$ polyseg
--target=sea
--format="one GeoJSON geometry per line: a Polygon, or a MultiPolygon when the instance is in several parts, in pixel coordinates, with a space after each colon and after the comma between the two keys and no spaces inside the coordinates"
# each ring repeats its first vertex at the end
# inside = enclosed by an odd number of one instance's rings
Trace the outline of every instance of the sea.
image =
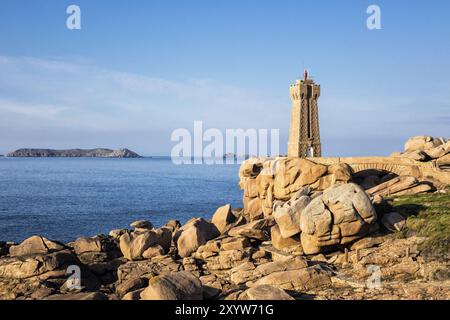
{"type": "Polygon", "coordinates": [[[98,234],[108,234],[111,229],[126,228],[134,221],[143,219],[151,222],[158,227],[175,218],[183,223],[193,217],[210,218],[219,206],[229,203],[234,207],[242,207],[242,192],[239,188],[238,164],[194,164],[174,165],[169,157],[160,157],[129,159],[85,158],[16,158],[0,157],[0,241],[12,241],[19,242],[32,235],[41,235],[54,240],[69,242],[80,236],[92,236],[98,234]]]}

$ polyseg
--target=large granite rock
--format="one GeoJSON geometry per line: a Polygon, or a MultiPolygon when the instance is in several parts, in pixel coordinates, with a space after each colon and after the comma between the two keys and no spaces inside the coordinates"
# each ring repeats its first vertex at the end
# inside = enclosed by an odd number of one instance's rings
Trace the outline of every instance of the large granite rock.
{"type": "Polygon", "coordinates": [[[0,259],[0,278],[13,279],[25,279],[38,276],[42,276],[42,278],[50,277],[54,277],[57,275],[62,276],[66,274],[66,270],[69,265],[77,265],[78,261],[74,255],[68,250],[64,250],[52,253],[44,254],[25,255],[14,257],[9,257],[0,259]]]}
{"type": "Polygon", "coordinates": [[[189,272],[185,271],[172,273],[166,275],[162,275],[151,278],[149,281],[148,287],[142,291],[140,295],[142,300],[201,300],[203,297],[203,293],[202,284],[200,280],[189,272]]]}
{"type": "Polygon", "coordinates": [[[120,238],[120,249],[124,257],[129,260],[138,260],[143,259],[143,254],[146,250],[152,246],[156,245],[158,241],[158,237],[156,233],[152,231],[146,231],[148,232],[136,233],[127,233],[123,234],[120,238]]]}
{"type": "Polygon", "coordinates": [[[207,242],[207,241],[217,237],[221,234],[215,225],[201,218],[196,218],[192,219],[177,231],[174,237],[174,241],[176,242],[178,250],[178,254],[182,257],[187,257],[196,251],[199,247],[207,242]]]}
{"type": "Polygon", "coordinates": [[[287,238],[291,237],[301,232],[300,225],[300,217],[302,213],[307,206],[311,202],[311,198],[307,195],[305,195],[301,192],[295,196],[285,203],[277,202],[274,204],[273,215],[281,233],[282,237],[287,238]]]}
{"type": "Polygon", "coordinates": [[[183,269],[183,265],[179,261],[175,260],[173,256],[166,255],[162,256],[155,257],[150,260],[146,260],[130,261],[126,263],[119,266],[117,272],[118,284],[132,279],[141,278],[150,278],[154,276],[166,273],[181,271],[183,269]]]}
{"type": "Polygon", "coordinates": [[[139,221],[135,221],[129,225],[134,229],[135,232],[142,232],[151,230],[155,227],[153,225],[150,221],[144,220],[137,220],[139,221]]]}
{"type": "Polygon", "coordinates": [[[319,178],[326,174],[327,170],[327,167],[320,164],[316,164],[313,162],[306,159],[296,158],[288,158],[279,160],[274,178],[274,197],[281,200],[289,200],[291,197],[291,193],[300,189],[301,187],[312,184],[319,180],[319,178]]]}
{"type": "Polygon", "coordinates": [[[218,208],[214,214],[211,221],[216,227],[222,235],[225,231],[228,231],[232,225],[232,224],[236,219],[232,212],[230,203],[228,204],[218,208]]]}
{"type": "Polygon", "coordinates": [[[98,252],[96,253],[113,251],[118,249],[118,246],[114,238],[100,235],[93,237],[81,237],[76,239],[72,244],[72,246],[76,254],[79,255],[90,252],[98,252]]]}
{"type": "Polygon", "coordinates": [[[437,159],[442,157],[450,153],[450,141],[448,141],[445,143],[440,145],[433,148],[428,149],[424,151],[431,159],[437,159]]]}
{"type": "Polygon", "coordinates": [[[116,270],[125,261],[119,248],[118,240],[110,236],[100,235],[92,237],[80,237],[70,244],[73,248],[78,258],[81,263],[80,266],[83,266],[95,275],[102,284],[112,284],[116,279],[116,270]]]}
{"type": "Polygon", "coordinates": [[[253,221],[249,223],[238,226],[231,229],[228,233],[229,236],[234,237],[245,237],[262,241],[268,240],[270,237],[269,232],[270,234],[270,228],[276,223],[272,217],[253,221]]]}
{"type": "Polygon", "coordinates": [[[443,142],[441,139],[430,137],[432,136],[416,136],[407,140],[404,147],[406,153],[407,152],[421,151],[424,150],[431,149],[443,144],[443,142]]]}
{"type": "Polygon", "coordinates": [[[9,252],[10,256],[20,256],[34,254],[45,254],[65,249],[64,245],[58,242],[49,240],[46,238],[39,236],[33,236],[20,243],[22,244],[12,246],[9,248],[9,252]]]}
{"type": "Polygon", "coordinates": [[[220,243],[221,250],[243,250],[246,248],[251,246],[251,244],[248,238],[244,237],[226,237],[228,238],[223,238],[220,243]]]}
{"type": "Polygon", "coordinates": [[[262,278],[255,282],[254,286],[264,285],[268,285],[282,289],[287,290],[291,290],[303,292],[316,288],[324,286],[329,286],[331,283],[330,277],[326,272],[310,267],[306,268],[297,270],[281,271],[272,273],[262,278]]]}
{"type": "MultiPolygon", "coordinates": [[[[442,171],[447,171],[450,167],[450,141],[445,138],[436,138],[429,136],[416,136],[408,140],[405,145],[405,152],[395,154],[395,156],[406,157],[418,161],[435,161],[437,168],[442,171]]],[[[413,194],[423,192],[424,187],[413,189],[401,194],[413,194]]],[[[441,172],[440,174],[446,174],[441,172]]]]}
{"type": "Polygon", "coordinates": [[[297,234],[293,236],[286,238],[283,237],[281,233],[278,225],[274,225],[271,229],[270,231],[271,235],[271,240],[273,247],[279,250],[291,252],[303,252],[303,251],[300,238],[300,234],[297,234]]]}
{"type": "Polygon", "coordinates": [[[274,261],[261,264],[255,267],[247,262],[241,263],[232,269],[230,279],[234,284],[239,285],[245,283],[249,281],[254,281],[261,278],[274,273],[278,272],[303,269],[308,267],[307,261],[302,257],[289,257],[288,259],[281,261],[274,261]]]}
{"type": "Polygon", "coordinates": [[[148,284],[148,279],[139,277],[140,278],[132,278],[123,282],[118,284],[116,287],[116,293],[120,298],[124,297],[127,293],[135,291],[143,288],[147,286],[148,284]]]}
{"type": "Polygon", "coordinates": [[[218,255],[210,257],[206,259],[206,265],[207,269],[211,271],[224,270],[228,270],[236,266],[244,261],[248,260],[247,254],[241,250],[227,250],[225,251],[219,251],[218,255]]]}
{"type": "Polygon", "coordinates": [[[157,239],[157,245],[158,245],[163,249],[163,253],[167,253],[169,250],[171,246],[172,242],[172,230],[167,227],[162,227],[160,228],[152,230],[156,233],[157,239]]]}
{"type": "Polygon", "coordinates": [[[360,238],[368,233],[377,220],[377,215],[373,206],[368,196],[361,187],[353,183],[334,186],[324,191],[323,194],[314,199],[304,210],[300,218],[301,238],[303,249],[306,254],[314,254],[320,252],[322,247],[339,244],[345,244],[360,238]]]}
{"type": "Polygon", "coordinates": [[[127,260],[134,260],[147,259],[160,254],[164,254],[168,252],[172,243],[172,230],[167,227],[163,227],[155,229],[151,223],[145,220],[140,220],[132,223],[131,225],[135,230],[132,232],[125,232],[120,237],[120,249],[127,260]]]}
{"type": "Polygon", "coordinates": [[[397,196],[423,193],[431,191],[433,187],[431,183],[423,182],[419,181],[417,178],[410,176],[399,176],[391,179],[385,182],[381,183],[366,190],[370,195],[375,196],[382,196],[382,197],[395,195],[397,196]]]}
{"type": "Polygon", "coordinates": [[[288,294],[282,289],[273,286],[267,285],[259,285],[251,288],[247,290],[240,296],[239,300],[272,300],[270,301],[277,300],[293,300],[295,299],[288,294]]]}
{"type": "Polygon", "coordinates": [[[163,226],[171,230],[172,234],[174,234],[180,227],[181,229],[181,225],[180,221],[176,220],[170,220],[163,226]]]}
{"type": "Polygon", "coordinates": [[[243,203],[244,205],[244,213],[252,220],[257,220],[272,215],[274,203],[278,200],[285,202],[289,200],[302,188],[309,185],[313,191],[319,191],[324,190],[335,184],[346,183],[351,180],[352,170],[348,165],[344,163],[328,166],[316,163],[310,160],[306,159],[287,157],[281,157],[277,158],[252,158],[242,162],[239,174],[240,178],[240,186],[244,191],[243,203]]]}

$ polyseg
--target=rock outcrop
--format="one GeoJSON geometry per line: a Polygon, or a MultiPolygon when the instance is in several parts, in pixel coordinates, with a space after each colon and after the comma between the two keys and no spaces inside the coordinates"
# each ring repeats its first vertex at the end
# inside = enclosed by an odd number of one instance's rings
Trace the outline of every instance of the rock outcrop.
{"type": "Polygon", "coordinates": [[[339,244],[347,244],[359,238],[376,229],[377,214],[369,198],[362,188],[355,184],[352,183],[348,184],[334,186],[324,191],[323,194],[314,199],[303,211],[300,218],[301,240],[304,252],[308,254],[312,254],[320,252],[322,247],[339,244]]]}
{"type": "Polygon", "coordinates": [[[11,246],[9,249],[9,253],[11,257],[18,256],[22,256],[36,254],[45,254],[62,250],[66,247],[62,244],[54,241],[52,241],[40,236],[33,236],[23,241],[21,244],[11,246]]]}
{"type": "Polygon", "coordinates": [[[215,225],[201,218],[192,219],[177,231],[174,236],[174,241],[177,243],[178,253],[181,257],[187,257],[197,250],[200,246],[204,244],[209,240],[217,237],[220,233],[215,225]]]}
{"type": "Polygon", "coordinates": [[[221,207],[217,209],[213,216],[211,221],[216,227],[219,231],[222,234],[227,231],[231,228],[236,219],[236,218],[232,212],[230,203],[226,205],[221,207]]]}
{"type": "Polygon", "coordinates": [[[443,137],[439,138],[428,136],[416,136],[411,138],[406,142],[404,147],[404,151],[400,153],[394,153],[393,156],[399,156],[409,158],[418,161],[426,162],[431,161],[435,161],[438,168],[444,171],[448,171],[450,167],[450,140],[443,137]]]}
{"type": "MultiPolygon", "coordinates": [[[[395,177],[387,173],[387,179],[379,179],[375,182],[368,185],[363,183],[361,185],[367,187],[366,192],[371,195],[374,196],[378,195],[383,197],[390,196],[410,195],[424,193],[435,190],[434,186],[431,182],[421,181],[414,177],[410,176],[399,176],[395,177]]],[[[371,175],[365,178],[365,182],[370,177],[376,177],[375,175],[371,175]]]]}
{"type": "Polygon", "coordinates": [[[295,300],[282,289],[269,285],[262,285],[258,285],[251,288],[247,290],[241,295],[240,300],[295,300]]]}
{"type": "Polygon", "coordinates": [[[335,184],[346,183],[350,181],[352,172],[351,168],[347,165],[343,164],[328,166],[317,164],[310,160],[297,158],[252,158],[247,160],[242,163],[239,171],[240,181],[240,186],[244,191],[243,203],[244,207],[244,213],[253,221],[272,214],[275,201],[288,201],[304,187],[308,186],[313,191],[321,191],[326,189],[335,184]]]}
{"type": "Polygon", "coordinates": [[[330,276],[326,272],[311,267],[298,270],[281,271],[272,273],[262,278],[255,282],[255,285],[270,285],[280,289],[303,292],[320,287],[329,286],[331,282],[330,276]]]}
{"type": "Polygon", "coordinates": [[[436,138],[429,136],[416,136],[411,138],[406,142],[404,147],[404,151],[401,155],[408,157],[412,155],[416,155],[422,153],[430,159],[436,159],[445,155],[450,152],[450,143],[444,138],[436,138]]]}
{"type": "Polygon", "coordinates": [[[140,295],[142,300],[201,300],[203,297],[203,293],[202,284],[200,280],[189,272],[184,271],[163,275],[152,277],[149,281],[148,287],[143,290],[140,295]]]}

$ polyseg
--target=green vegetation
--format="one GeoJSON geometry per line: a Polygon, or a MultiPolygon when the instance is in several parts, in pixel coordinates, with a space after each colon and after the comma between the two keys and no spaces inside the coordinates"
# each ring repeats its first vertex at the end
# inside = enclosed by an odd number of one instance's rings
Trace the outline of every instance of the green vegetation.
{"type": "Polygon", "coordinates": [[[385,212],[388,210],[395,211],[407,217],[407,228],[403,234],[406,236],[413,235],[423,236],[428,238],[421,248],[425,256],[436,258],[443,260],[449,260],[450,250],[450,194],[429,193],[429,194],[396,197],[388,199],[388,203],[381,208],[381,212],[385,212]]]}

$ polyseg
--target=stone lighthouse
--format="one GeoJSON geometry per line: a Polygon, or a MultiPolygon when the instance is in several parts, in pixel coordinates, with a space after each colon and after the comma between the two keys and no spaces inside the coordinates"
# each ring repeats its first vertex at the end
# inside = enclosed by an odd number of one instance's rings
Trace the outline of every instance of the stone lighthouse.
{"type": "Polygon", "coordinates": [[[321,157],[321,148],[318,111],[318,99],[320,95],[320,85],[315,84],[313,80],[308,78],[308,71],[305,70],[303,80],[297,80],[295,84],[290,86],[290,94],[292,102],[292,106],[288,148],[288,157],[299,157],[303,158],[310,157],[321,157]]]}

